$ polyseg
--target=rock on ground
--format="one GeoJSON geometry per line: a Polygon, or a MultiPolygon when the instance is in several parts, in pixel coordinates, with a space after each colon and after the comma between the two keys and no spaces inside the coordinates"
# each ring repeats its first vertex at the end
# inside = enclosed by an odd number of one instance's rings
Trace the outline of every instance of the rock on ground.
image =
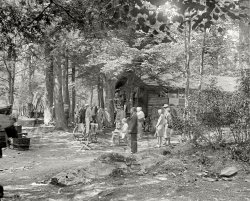
{"type": "Polygon", "coordinates": [[[236,173],[237,175],[238,169],[234,166],[230,167],[227,167],[221,170],[220,176],[231,177],[229,176],[234,176],[236,173]]]}

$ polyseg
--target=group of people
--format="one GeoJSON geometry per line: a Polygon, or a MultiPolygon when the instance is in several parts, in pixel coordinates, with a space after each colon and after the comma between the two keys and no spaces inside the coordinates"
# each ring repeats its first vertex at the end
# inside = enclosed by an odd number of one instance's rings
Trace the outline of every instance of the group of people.
{"type": "MultiPolygon", "coordinates": [[[[112,133],[111,143],[114,144],[115,136],[119,136],[120,139],[126,139],[126,142],[130,141],[129,145],[130,145],[132,154],[137,152],[137,139],[141,139],[144,133],[144,129],[145,115],[141,107],[136,107],[138,108],[132,107],[130,113],[130,117],[126,119],[126,113],[122,107],[118,107],[115,116],[115,124],[116,128],[112,133]]],[[[96,106],[92,107],[86,103],[85,106],[79,109],[77,113],[76,112],[77,123],[81,124],[85,126],[85,132],[88,134],[90,130],[90,124],[93,123],[98,124],[98,128],[101,129],[105,126],[109,126],[111,122],[110,115],[105,107],[105,110],[96,106]]],[[[164,145],[170,145],[170,139],[174,132],[173,120],[173,116],[172,111],[169,105],[164,104],[162,108],[158,109],[158,116],[159,114],[158,120],[155,126],[155,137],[157,137],[158,142],[156,147],[160,147],[164,145]]]]}
{"type": "Polygon", "coordinates": [[[172,111],[171,110],[169,106],[170,105],[164,104],[163,108],[159,109],[158,111],[159,117],[156,126],[155,125],[156,129],[155,136],[156,136],[158,140],[158,144],[157,147],[161,147],[162,145],[170,145],[170,141],[172,134],[173,136],[174,131],[173,118],[174,114],[171,114],[172,111]],[[165,139],[165,143],[163,144],[163,138],[165,139]]]}
{"type": "Polygon", "coordinates": [[[119,108],[117,112],[115,121],[116,125],[116,128],[112,133],[111,143],[114,144],[114,137],[118,135],[121,139],[126,139],[127,142],[130,141],[131,153],[136,153],[137,151],[137,138],[141,139],[143,136],[143,127],[145,119],[145,115],[141,107],[132,107],[130,113],[130,117],[128,118],[125,117],[125,112],[121,109],[123,108],[119,108]]]}
{"type": "MultiPolygon", "coordinates": [[[[138,138],[142,138],[143,134],[143,127],[145,119],[145,115],[143,112],[141,107],[137,107],[139,108],[131,108],[130,114],[131,114],[129,118],[127,118],[123,117],[121,121],[118,119],[116,119],[116,128],[112,133],[111,143],[114,144],[114,137],[118,135],[122,139],[127,139],[127,143],[128,142],[130,138],[130,145],[132,154],[137,152],[137,140],[138,138]]],[[[173,117],[177,114],[173,114],[175,110],[171,110],[170,106],[166,104],[164,104],[162,108],[158,110],[159,117],[157,122],[155,126],[155,137],[157,137],[158,142],[156,147],[160,147],[164,145],[170,145],[171,143],[170,141],[172,136],[174,132],[174,122],[173,117]],[[163,143],[164,138],[165,142],[163,143]]]]}
{"type": "Polygon", "coordinates": [[[91,107],[89,104],[85,104],[82,108],[77,105],[75,113],[75,117],[76,123],[80,124],[82,128],[81,128],[82,130],[85,129],[85,131],[88,135],[89,134],[90,128],[91,123],[98,124],[98,128],[102,129],[104,126],[109,127],[111,121],[110,119],[110,115],[106,108],[104,109],[100,107],[96,106],[91,107]],[[84,128],[82,127],[85,126],[84,128]]]}

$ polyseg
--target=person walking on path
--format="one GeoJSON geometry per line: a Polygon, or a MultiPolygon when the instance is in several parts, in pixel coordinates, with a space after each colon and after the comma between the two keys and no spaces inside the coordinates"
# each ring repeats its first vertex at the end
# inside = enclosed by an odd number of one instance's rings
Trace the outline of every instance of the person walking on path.
{"type": "Polygon", "coordinates": [[[138,125],[138,137],[140,140],[143,136],[143,124],[145,120],[145,116],[144,112],[143,112],[141,107],[137,107],[137,111],[138,125]]]}
{"type": "Polygon", "coordinates": [[[90,128],[90,123],[92,120],[92,113],[91,108],[87,103],[86,105],[86,112],[85,116],[86,130],[86,134],[89,134],[90,128]]]}
{"type": "Polygon", "coordinates": [[[161,147],[162,145],[162,139],[164,135],[164,117],[165,119],[163,112],[162,108],[161,110],[160,108],[158,111],[159,116],[158,121],[156,125],[156,132],[155,134],[158,140],[158,144],[157,147],[161,147]]]}
{"type": "Polygon", "coordinates": [[[130,138],[131,140],[131,153],[136,153],[137,151],[137,135],[138,129],[137,125],[138,121],[136,108],[132,107],[131,110],[131,117],[129,118],[128,127],[128,134],[132,135],[131,136],[130,138]]]}

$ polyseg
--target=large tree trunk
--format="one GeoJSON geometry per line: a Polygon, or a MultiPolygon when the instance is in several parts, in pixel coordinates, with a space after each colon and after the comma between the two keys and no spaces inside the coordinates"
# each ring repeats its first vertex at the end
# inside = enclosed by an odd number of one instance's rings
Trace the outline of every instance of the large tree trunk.
{"type": "Polygon", "coordinates": [[[98,103],[99,107],[103,108],[104,110],[104,100],[103,85],[103,80],[101,74],[100,74],[98,78],[98,84],[97,88],[98,94],[98,103]]]}
{"type": "Polygon", "coordinates": [[[70,100],[69,96],[68,79],[68,74],[69,64],[68,51],[67,49],[64,55],[65,63],[64,61],[63,70],[63,74],[62,72],[63,78],[62,77],[63,87],[63,98],[65,114],[66,119],[66,123],[68,123],[69,118],[70,114],[69,107],[70,109],[70,100]]]}
{"type": "Polygon", "coordinates": [[[242,14],[247,14],[249,18],[247,19],[245,18],[240,21],[239,27],[240,31],[239,34],[240,38],[239,53],[239,64],[241,68],[245,74],[246,77],[247,75],[247,71],[250,71],[250,24],[249,20],[250,16],[249,12],[250,6],[250,1],[248,0],[240,0],[240,6],[242,14]],[[242,9],[244,8],[249,8],[247,9],[242,9]]]}
{"type": "MultiPolygon", "coordinates": [[[[190,87],[190,73],[191,75],[190,68],[190,58],[191,52],[190,48],[191,42],[191,18],[187,23],[187,24],[185,32],[185,47],[186,61],[185,65],[186,77],[185,97],[185,102],[184,117],[185,125],[186,125],[187,121],[188,123],[189,117],[189,105],[190,87]]],[[[187,127],[185,126],[185,131],[184,131],[187,137],[187,134],[190,139],[190,136],[187,129],[186,129],[187,127]]]]}
{"type": "Polygon", "coordinates": [[[55,111],[56,123],[56,127],[57,129],[61,129],[63,130],[67,128],[64,111],[64,106],[62,92],[62,68],[60,55],[58,55],[54,58],[56,58],[54,69],[54,89],[55,111]]]}
{"type": "Polygon", "coordinates": [[[105,82],[106,101],[104,102],[106,102],[108,111],[110,115],[111,123],[113,126],[114,124],[114,101],[115,89],[115,85],[116,81],[112,79],[110,79],[106,77],[105,82]]]}
{"type": "Polygon", "coordinates": [[[45,56],[47,61],[47,65],[45,71],[45,86],[44,105],[44,124],[47,125],[51,122],[53,121],[53,90],[54,86],[53,77],[53,57],[54,56],[50,55],[51,51],[51,47],[50,49],[48,42],[45,46],[45,56]]]}
{"type": "Polygon", "coordinates": [[[74,60],[72,63],[71,82],[72,80],[72,100],[71,115],[74,122],[75,122],[75,114],[74,116],[75,110],[76,98],[75,83],[76,70],[74,60]]]}

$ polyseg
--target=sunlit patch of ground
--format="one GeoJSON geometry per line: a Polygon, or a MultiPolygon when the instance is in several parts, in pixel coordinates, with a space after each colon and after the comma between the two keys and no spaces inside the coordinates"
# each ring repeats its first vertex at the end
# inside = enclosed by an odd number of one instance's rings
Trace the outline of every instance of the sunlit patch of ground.
{"type": "MultiPolygon", "coordinates": [[[[179,152],[184,152],[190,148],[187,146],[178,146],[173,150],[178,156],[176,160],[182,161],[186,168],[185,172],[177,173],[173,169],[163,172],[155,172],[153,170],[148,174],[139,175],[131,174],[119,177],[109,177],[104,179],[94,180],[86,185],[80,184],[64,187],[48,184],[49,179],[58,173],[71,169],[87,167],[92,161],[102,154],[115,152],[129,155],[130,152],[129,147],[124,146],[118,147],[119,146],[110,147],[110,134],[100,136],[97,144],[91,144],[92,150],[81,150],[82,145],[73,139],[72,133],[59,131],[47,132],[41,132],[32,130],[28,136],[32,138],[30,150],[26,151],[20,151],[7,149],[3,151],[3,157],[0,161],[0,182],[4,185],[7,198],[2,200],[19,200],[24,201],[35,200],[56,200],[60,201],[73,200],[87,200],[85,201],[109,200],[118,201],[127,200],[131,201],[136,200],[150,201],[167,200],[232,200],[247,201],[250,197],[250,183],[244,181],[244,175],[242,170],[238,175],[233,177],[231,181],[224,181],[220,180],[214,182],[206,181],[199,177],[193,178],[200,170],[196,163],[197,156],[193,155],[178,155],[179,152]]],[[[157,151],[159,155],[161,149],[154,148],[156,144],[156,139],[149,137],[139,141],[139,154],[144,153],[150,155],[157,151]]],[[[178,137],[174,137],[173,143],[178,143],[178,137]]],[[[169,160],[174,156],[170,156],[165,159],[169,160]]],[[[214,153],[208,153],[209,156],[214,153]]]]}

